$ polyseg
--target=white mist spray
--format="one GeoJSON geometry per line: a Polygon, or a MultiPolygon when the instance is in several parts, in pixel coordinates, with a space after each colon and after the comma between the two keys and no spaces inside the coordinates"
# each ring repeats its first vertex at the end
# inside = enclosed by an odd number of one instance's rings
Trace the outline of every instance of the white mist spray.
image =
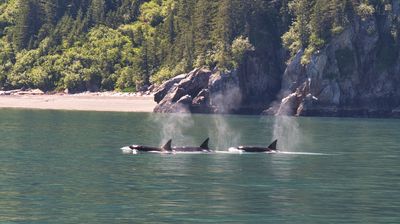
{"type": "Polygon", "coordinates": [[[191,128],[194,126],[194,122],[190,113],[188,113],[188,109],[185,106],[176,104],[175,107],[181,107],[179,108],[174,108],[180,113],[173,113],[154,116],[153,119],[162,126],[160,128],[161,139],[160,146],[164,145],[168,140],[173,139],[173,145],[189,144],[193,143],[193,138],[186,133],[191,128]]]}
{"type": "Polygon", "coordinates": [[[278,139],[278,148],[283,151],[296,151],[296,150],[302,139],[299,124],[296,117],[284,116],[275,116],[274,119],[273,136],[273,140],[278,139]]]}
{"type": "Polygon", "coordinates": [[[214,140],[216,148],[216,150],[224,150],[229,148],[233,146],[237,146],[239,142],[241,136],[236,131],[232,130],[232,128],[227,121],[225,115],[216,115],[212,117],[216,128],[216,135],[214,140]]]}
{"type": "MultiPolygon", "coordinates": [[[[295,93],[290,94],[290,92],[285,92],[281,95],[286,95],[287,97],[282,99],[281,103],[279,105],[279,109],[277,113],[280,116],[275,116],[274,125],[273,138],[278,140],[280,150],[293,151],[298,150],[298,146],[304,141],[304,137],[300,129],[297,117],[292,117],[293,113],[293,109],[298,109],[293,107],[292,103],[290,103],[291,97],[299,98],[300,97],[304,97],[310,93],[311,85],[311,78],[308,78],[306,82],[302,86],[297,89],[295,93]]],[[[298,100],[297,98],[293,100],[298,100]]]]}
{"type": "MultiPolygon", "coordinates": [[[[228,118],[224,115],[216,115],[212,117],[215,125],[216,137],[214,141],[216,145],[216,150],[221,150],[228,149],[229,147],[238,145],[240,139],[240,135],[235,132],[226,119],[228,118]]],[[[223,114],[229,113],[234,109],[240,104],[242,98],[241,96],[241,92],[238,86],[230,84],[228,84],[223,91],[218,93],[211,96],[211,103],[217,107],[217,112],[223,114]]]]}
{"type": "Polygon", "coordinates": [[[165,122],[162,129],[162,144],[164,144],[170,139],[174,140],[173,141],[173,145],[176,145],[189,144],[193,143],[192,137],[187,134],[187,132],[185,135],[185,130],[187,130],[193,127],[194,123],[190,114],[170,114],[164,122],[165,122]]]}

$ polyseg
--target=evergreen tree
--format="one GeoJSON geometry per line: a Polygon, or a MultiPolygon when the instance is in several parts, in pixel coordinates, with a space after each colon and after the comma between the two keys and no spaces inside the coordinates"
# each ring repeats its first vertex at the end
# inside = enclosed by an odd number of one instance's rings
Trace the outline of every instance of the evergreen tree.
{"type": "Polygon", "coordinates": [[[39,12],[39,6],[35,0],[28,0],[24,1],[20,1],[18,5],[18,12],[16,18],[16,25],[14,29],[14,42],[18,51],[29,47],[33,48],[33,42],[35,41],[35,37],[41,25],[41,21],[39,17],[38,18],[39,12]]]}
{"type": "Polygon", "coordinates": [[[89,7],[88,16],[90,23],[91,26],[93,26],[97,24],[101,24],[105,22],[105,0],[91,0],[90,6],[89,7]]]}
{"type": "Polygon", "coordinates": [[[192,19],[192,24],[194,29],[195,35],[194,37],[195,49],[194,51],[197,56],[204,58],[207,52],[207,50],[212,48],[211,42],[210,37],[211,39],[212,23],[212,14],[214,10],[215,2],[206,0],[197,0],[195,7],[194,15],[192,19]]]}

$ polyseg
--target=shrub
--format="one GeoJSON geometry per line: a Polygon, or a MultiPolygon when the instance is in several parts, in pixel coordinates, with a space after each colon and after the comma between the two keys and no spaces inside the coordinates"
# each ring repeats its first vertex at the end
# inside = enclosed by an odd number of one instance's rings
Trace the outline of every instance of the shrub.
{"type": "Polygon", "coordinates": [[[331,30],[332,35],[337,35],[341,34],[344,30],[344,27],[342,26],[334,26],[331,30]]]}
{"type": "Polygon", "coordinates": [[[312,46],[310,46],[306,48],[303,55],[301,59],[301,63],[302,65],[306,65],[310,63],[312,55],[315,51],[316,49],[312,46]]]}
{"type": "Polygon", "coordinates": [[[236,66],[242,61],[246,53],[255,50],[255,47],[252,45],[247,37],[239,36],[232,42],[231,50],[232,52],[232,58],[236,66]]]}
{"type": "Polygon", "coordinates": [[[361,3],[356,9],[357,14],[363,19],[365,20],[366,19],[371,16],[375,13],[375,11],[374,7],[366,3],[361,3]]]}
{"type": "Polygon", "coordinates": [[[282,36],[282,40],[283,44],[290,52],[293,57],[300,49],[302,45],[299,37],[298,34],[294,28],[292,28],[282,36]]]}
{"type": "Polygon", "coordinates": [[[153,83],[161,84],[164,81],[169,79],[173,77],[174,74],[172,72],[168,67],[162,67],[161,69],[150,78],[150,82],[153,83]]]}

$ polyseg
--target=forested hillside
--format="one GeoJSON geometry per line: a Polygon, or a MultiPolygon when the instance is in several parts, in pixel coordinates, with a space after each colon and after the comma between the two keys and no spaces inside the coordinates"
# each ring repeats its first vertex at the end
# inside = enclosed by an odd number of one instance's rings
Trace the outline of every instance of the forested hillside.
{"type": "Polygon", "coordinates": [[[126,90],[154,82],[159,82],[197,66],[218,66],[222,69],[232,69],[237,67],[245,51],[254,49],[250,42],[255,46],[257,51],[262,53],[270,43],[264,43],[264,35],[273,33],[273,37],[267,38],[280,46],[280,35],[286,27],[282,22],[281,13],[287,14],[284,2],[278,4],[271,1],[254,0],[250,1],[236,0],[221,0],[217,1],[197,0],[59,0],[52,1],[34,0],[2,0],[0,8],[0,85],[7,88],[24,87],[36,87],[46,90],[61,90],[67,88],[74,91],[91,90],[106,90],[113,89],[126,90]]]}
{"type": "MultiPolygon", "coordinates": [[[[206,0],[56,0],[52,1],[36,0],[0,0],[0,88],[34,87],[46,90],[94,91],[101,90],[134,90],[140,86],[162,81],[181,73],[187,72],[193,68],[206,66],[212,69],[217,68],[222,71],[227,71],[237,69],[248,55],[257,59],[272,74],[282,77],[287,62],[301,50],[301,63],[304,67],[311,62],[312,56],[328,45],[330,41],[344,32],[358,21],[367,21],[374,17],[378,23],[379,42],[381,59],[380,67],[390,66],[397,61],[399,42],[399,17],[394,13],[397,0],[206,0]],[[391,17],[390,21],[378,18],[391,17]]],[[[371,25],[369,36],[375,32],[371,25]]],[[[343,58],[349,52],[343,51],[343,58]]]]}

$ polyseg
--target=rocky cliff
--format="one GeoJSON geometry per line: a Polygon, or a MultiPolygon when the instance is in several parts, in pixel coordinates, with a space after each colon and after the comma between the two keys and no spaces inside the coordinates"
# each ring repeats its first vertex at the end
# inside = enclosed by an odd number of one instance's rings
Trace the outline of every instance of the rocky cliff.
{"type": "Polygon", "coordinates": [[[283,75],[281,93],[283,98],[279,106],[271,108],[267,112],[272,113],[305,116],[371,116],[375,117],[392,116],[400,116],[400,61],[398,43],[399,39],[394,32],[393,20],[398,20],[400,15],[399,2],[393,2],[392,13],[365,18],[355,17],[353,23],[340,34],[333,38],[324,48],[312,55],[310,63],[304,66],[301,63],[301,58],[304,52],[300,51],[289,63],[283,75]]]}
{"type": "Polygon", "coordinates": [[[185,111],[190,112],[205,112],[209,113],[222,112],[237,112],[257,114],[264,110],[265,114],[308,116],[369,116],[373,117],[400,116],[400,80],[399,27],[393,27],[400,19],[400,2],[394,0],[390,8],[390,12],[367,17],[354,16],[353,21],[341,32],[332,37],[326,45],[311,55],[310,62],[304,66],[300,61],[305,53],[302,49],[295,56],[290,59],[277,47],[266,56],[248,55],[238,69],[232,72],[228,73],[198,69],[190,73],[173,79],[164,84],[156,95],[156,101],[160,103],[154,111],[159,112],[173,112],[180,111],[182,107],[176,105],[184,105],[185,111]]]}

